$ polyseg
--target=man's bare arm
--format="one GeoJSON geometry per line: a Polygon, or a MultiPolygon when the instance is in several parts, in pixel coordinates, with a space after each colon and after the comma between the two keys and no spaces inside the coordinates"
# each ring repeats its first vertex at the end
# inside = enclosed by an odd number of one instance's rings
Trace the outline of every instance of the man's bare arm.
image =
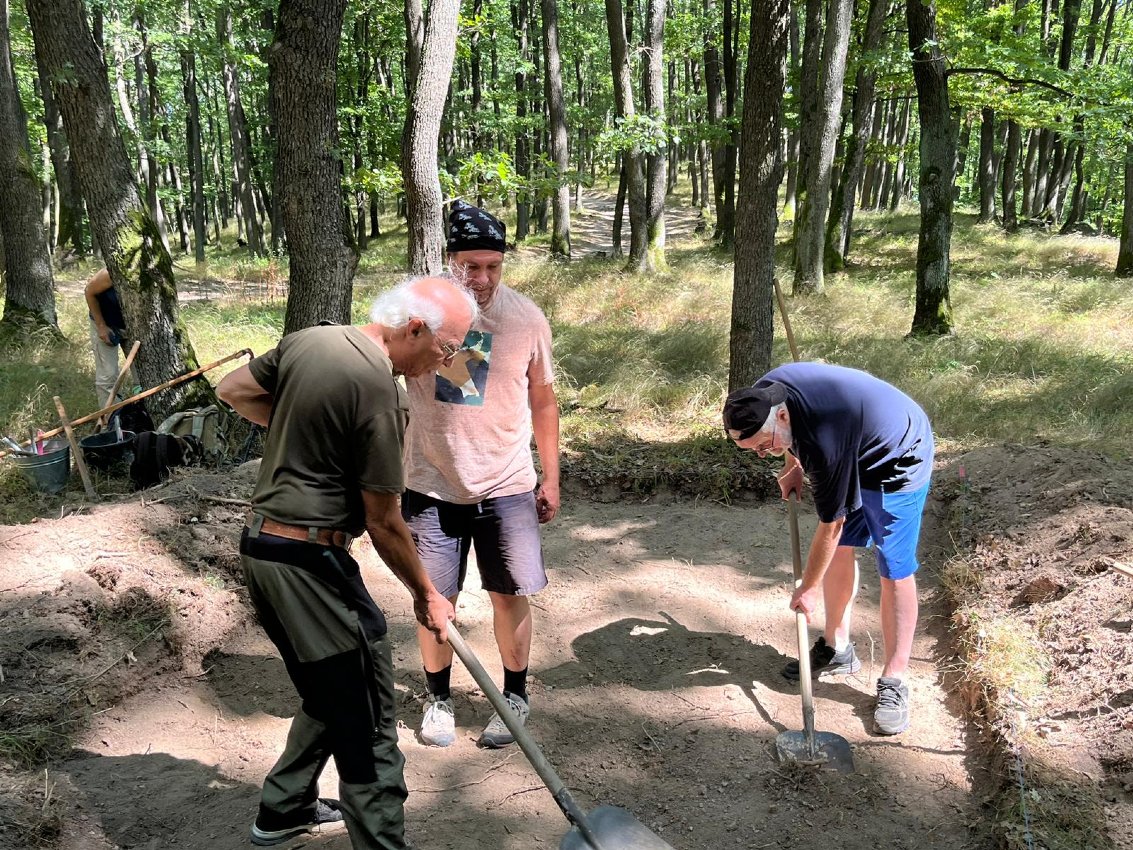
{"type": "Polygon", "coordinates": [[[543,473],[543,477],[537,496],[537,506],[540,523],[550,522],[558,512],[561,502],[560,492],[559,411],[556,395],[552,384],[531,384],[528,392],[532,418],[532,427],[543,473]]]}
{"type": "Polygon", "coordinates": [[[410,532],[401,515],[398,495],[363,490],[366,528],[374,547],[391,572],[409,589],[414,601],[414,613],[421,625],[433,632],[438,642],[443,644],[447,639],[447,623],[455,618],[453,606],[446,598],[437,592],[420,561],[410,532]]]}
{"type": "Polygon", "coordinates": [[[226,376],[217,386],[217,395],[246,420],[267,427],[274,404],[274,397],[269,393],[256,381],[247,365],[243,365],[226,376]]]}

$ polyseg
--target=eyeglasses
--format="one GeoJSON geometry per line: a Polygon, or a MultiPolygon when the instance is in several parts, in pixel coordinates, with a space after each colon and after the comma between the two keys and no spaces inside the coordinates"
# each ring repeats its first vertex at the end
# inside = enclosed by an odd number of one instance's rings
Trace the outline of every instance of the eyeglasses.
{"type": "Polygon", "coordinates": [[[443,354],[445,360],[449,360],[453,358],[464,349],[464,345],[459,345],[452,343],[440,343],[439,346],[443,354]]]}

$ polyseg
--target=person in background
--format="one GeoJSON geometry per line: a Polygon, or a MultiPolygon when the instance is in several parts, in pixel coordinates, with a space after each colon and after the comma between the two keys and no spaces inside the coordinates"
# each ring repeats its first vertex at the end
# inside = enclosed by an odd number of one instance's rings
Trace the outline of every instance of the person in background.
{"type": "MultiPolygon", "coordinates": [[[[809,653],[813,677],[855,673],[862,667],[850,640],[852,609],[860,577],[854,547],[875,546],[881,588],[880,612],[885,657],[878,687],[874,721],[879,734],[900,734],[910,725],[909,690],[905,680],[919,612],[915,574],[919,566],[916,552],[934,458],[934,438],[926,413],[903,392],[866,372],[822,363],[791,363],[772,370],[752,386],[729,394],[723,410],[724,427],[739,448],[786,458],[779,482],[784,500],[802,492],[804,471],[810,480],[819,523],[808,552],[801,585],[792,593],[790,609],[805,613],[809,621],[822,597],[826,626],[809,653]]],[[[788,679],[799,680],[799,662],[791,660],[782,672],[788,679]]]]}
{"type": "MultiPolygon", "coordinates": [[[[447,247],[450,269],[472,292],[481,311],[455,357],[436,371],[406,380],[411,415],[407,435],[407,488],[401,506],[422,560],[436,588],[455,604],[465,578],[469,551],[474,548],[483,588],[487,591],[493,608],[494,634],[503,665],[503,692],[511,711],[524,724],[530,714],[527,678],[533,631],[530,597],[547,585],[538,525],[552,521],[559,508],[559,412],[553,382],[550,327],[535,303],[501,283],[505,246],[505,225],[486,211],[458,201],[451,214],[447,247]],[[533,435],[544,475],[538,482],[531,449],[533,435]]],[[[417,630],[429,696],[419,733],[423,743],[446,747],[455,741],[455,720],[450,688],[452,648],[436,643],[423,628],[417,630]]],[[[514,742],[511,733],[497,713],[479,735],[479,745],[494,749],[514,742]]]]}
{"type": "Polygon", "coordinates": [[[119,369],[118,360],[119,350],[126,335],[125,323],[117,292],[112,283],[108,270],[104,268],[95,274],[87,283],[84,292],[90,320],[90,337],[95,366],[95,385],[98,407],[105,405],[118,377],[119,369]]]}
{"type": "Polygon", "coordinates": [[[251,829],[251,842],[264,847],[344,819],[354,850],[404,850],[404,759],[398,747],[393,672],[385,615],[368,593],[348,546],[365,529],[382,560],[412,594],[415,617],[433,642],[445,641],[454,609],[425,574],[398,506],[404,483],[402,452],[408,405],[397,376],[415,377],[449,363],[461,345],[478,308],[468,292],[446,279],[422,278],[401,285],[377,298],[367,326],[314,326],[285,336],[277,347],[224,377],[216,393],[246,419],[269,428],[240,550],[249,597],[263,627],[279,651],[302,702],[290,728],[285,749],[264,782],[258,815],[251,829]],[[318,798],[318,776],[333,755],[340,779],[340,800],[318,798]]]}

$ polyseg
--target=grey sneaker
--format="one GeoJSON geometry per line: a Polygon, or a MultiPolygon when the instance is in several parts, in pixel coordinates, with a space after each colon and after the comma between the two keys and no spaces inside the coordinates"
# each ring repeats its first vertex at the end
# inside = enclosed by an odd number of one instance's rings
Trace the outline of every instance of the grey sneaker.
{"type": "MultiPolygon", "coordinates": [[[[514,737],[497,712],[495,713],[481,734],[477,742],[479,746],[487,748],[501,748],[514,742],[514,737]]],[[[525,725],[530,713],[529,703],[522,698],[505,691],[503,695],[508,703],[509,707],[521,725],[525,725]]]]}
{"type": "MultiPolygon", "coordinates": [[[[825,641],[824,636],[819,636],[809,652],[812,678],[826,678],[831,676],[857,673],[861,668],[861,662],[858,658],[852,643],[839,653],[825,641]]],[[[783,676],[792,681],[799,681],[799,664],[797,660],[790,660],[782,670],[783,676]]]]}
{"type": "Polygon", "coordinates": [[[430,696],[429,703],[425,711],[420,728],[419,735],[422,742],[429,746],[447,747],[455,742],[455,724],[454,711],[451,699],[438,700],[430,696]]]}
{"type": "Polygon", "coordinates": [[[875,722],[880,735],[895,735],[904,731],[910,726],[909,693],[907,685],[900,679],[889,677],[879,677],[877,683],[877,704],[874,715],[875,722]]]}
{"type": "Polygon", "coordinates": [[[309,810],[287,815],[278,815],[266,810],[262,809],[251,829],[250,839],[253,844],[259,846],[271,846],[283,843],[298,835],[320,831],[322,826],[340,823],[344,820],[339,801],[320,797],[313,812],[309,810]]]}

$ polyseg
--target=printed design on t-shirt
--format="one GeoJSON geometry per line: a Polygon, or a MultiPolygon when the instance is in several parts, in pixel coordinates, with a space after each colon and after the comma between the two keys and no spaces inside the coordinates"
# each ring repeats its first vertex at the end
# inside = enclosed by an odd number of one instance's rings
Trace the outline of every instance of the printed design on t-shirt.
{"type": "Polygon", "coordinates": [[[465,339],[463,348],[455,355],[451,364],[441,366],[437,371],[435,393],[435,400],[449,403],[476,406],[483,406],[490,367],[492,336],[489,332],[470,330],[465,339]]]}

